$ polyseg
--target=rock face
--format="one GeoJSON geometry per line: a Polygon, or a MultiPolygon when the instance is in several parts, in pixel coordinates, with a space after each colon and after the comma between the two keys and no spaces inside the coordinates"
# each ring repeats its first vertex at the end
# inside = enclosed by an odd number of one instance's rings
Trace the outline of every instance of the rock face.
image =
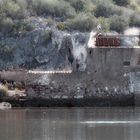
{"type": "Polygon", "coordinates": [[[68,33],[61,31],[56,30],[56,29],[43,24],[36,25],[34,22],[37,22],[35,21],[33,22],[36,26],[36,28],[32,31],[18,37],[10,37],[4,38],[4,37],[0,39],[0,57],[1,55],[0,64],[0,70],[9,69],[16,69],[20,68],[31,69],[42,69],[49,70],[60,69],[64,69],[67,67],[71,67],[74,62],[77,62],[79,66],[81,64],[80,69],[85,69],[85,65],[84,67],[82,66],[84,62],[86,57],[84,53],[88,36],[87,34],[79,33],[80,32],[74,33],[68,33]],[[75,52],[79,52],[77,54],[73,53],[75,52]],[[40,29],[38,26],[40,25],[40,29]]]}
{"type": "MultiPolygon", "coordinates": [[[[95,34],[94,32],[89,33],[71,32],[63,31],[59,31],[54,27],[50,26],[46,19],[45,18],[35,17],[31,17],[27,19],[24,20],[35,28],[32,31],[25,33],[15,37],[4,37],[0,34],[0,70],[9,69],[16,69],[20,68],[31,69],[42,69],[49,70],[64,69],[68,67],[69,67],[76,70],[83,71],[86,69],[87,53],[86,51],[87,45],[91,46],[93,41],[91,40],[94,38],[95,34]],[[88,42],[89,39],[89,44],[88,42]]],[[[129,43],[133,46],[134,42],[138,42],[134,40],[130,40],[130,38],[126,38],[123,42],[123,46],[130,47],[129,43]],[[124,43],[128,41],[127,45],[124,43]]],[[[130,31],[129,30],[125,32],[123,33],[127,35],[132,31],[135,33],[139,29],[130,29],[130,31]]],[[[115,35],[117,33],[110,33],[115,35]]]]}
{"type": "Polygon", "coordinates": [[[12,107],[13,106],[9,103],[7,102],[4,102],[0,103],[0,109],[11,109],[12,107]]]}

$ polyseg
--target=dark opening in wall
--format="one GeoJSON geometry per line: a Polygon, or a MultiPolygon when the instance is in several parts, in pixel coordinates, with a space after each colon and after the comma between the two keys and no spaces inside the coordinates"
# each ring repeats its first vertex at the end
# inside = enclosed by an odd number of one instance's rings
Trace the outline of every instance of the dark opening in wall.
{"type": "Polygon", "coordinates": [[[92,50],[90,50],[89,52],[90,56],[92,54],[92,50]]]}
{"type": "Polygon", "coordinates": [[[130,61],[124,61],[123,64],[125,66],[130,66],[130,61]]]}
{"type": "Polygon", "coordinates": [[[137,65],[140,65],[140,55],[139,53],[137,65]]]}

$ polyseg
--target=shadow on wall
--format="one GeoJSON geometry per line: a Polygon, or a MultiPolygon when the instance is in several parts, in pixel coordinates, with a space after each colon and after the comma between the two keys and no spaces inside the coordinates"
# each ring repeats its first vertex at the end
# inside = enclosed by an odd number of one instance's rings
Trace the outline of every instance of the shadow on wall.
{"type": "Polygon", "coordinates": [[[66,66],[70,66],[74,71],[85,71],[86,67],[86,63],[87,55],[86,45],[87,39],[85,35],[81,33],[76,33],[71,35],[69,34],[65,34],[63,37],[60,47],[59,52],[61,54],[61,58],[62,56],[66,61],[66,66]]]}

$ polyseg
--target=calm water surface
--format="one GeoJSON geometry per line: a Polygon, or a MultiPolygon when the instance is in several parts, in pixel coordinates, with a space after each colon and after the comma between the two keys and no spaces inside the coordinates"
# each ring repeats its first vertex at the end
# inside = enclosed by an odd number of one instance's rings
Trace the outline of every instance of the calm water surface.
{"type": "Polygon", "coordinates": [[[45,108],[41,109],[20,109],[4,110],[0,110],[0,140],[140,140],[140,108],[73,108],[69,109],[65,108],[45,108]]]}

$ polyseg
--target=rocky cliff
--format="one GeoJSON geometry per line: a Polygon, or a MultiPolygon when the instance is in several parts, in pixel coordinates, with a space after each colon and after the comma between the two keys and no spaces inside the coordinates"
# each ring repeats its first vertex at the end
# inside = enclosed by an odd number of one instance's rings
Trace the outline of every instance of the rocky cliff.
{"type": "MultiPolygon", "coordinates": [[[[88,42],[88,40],[92,42],[91,39],[94,38],[95,32],[87,33],[86,32],[82,33],[77,31],[70,32],[66,31],[61,31],[57,29],[55,25],[50,25],[48,21],[47,22],[45,18],[37,17],[30,17],[26,19],[25,18],[24,23],[28,24],[34,28],[30,31],[23,33],[18,33],[18,35],[6,36],[0,34],[0,70],[9,69],[17,69],[21,68],[28,69],[39,69],[52,70],[69,68],[75,68],[72,66],[78,64],[79,70],[84,70],[86,66],[85,62],[86,60],[86,50],[88,42]]],[[[133,47],[134,45],[138,45],[139,39],[130,37],[126,37],[128,38],[122,39],[122,45],[126,47],[133,47]]],[[[134,33],[132,34],[138,35],[139,33],[139,29],[135,28],[134,28],[127,30],[123,33],[127,35],[134,33]]],[[[114,32],[110,33],[109,34],[109,35],[114,34],[114,32]]]]}
{"type": "MultiPolygon", "coordinates": [[[[49,27],[49,25],[43,20],[45,19],[37,18],[33,18],[28,21],[25,22],[29,22],[34,25],[34,30],[31,31],[14,37],[2,37],[1,35],[0,42],[0,57],[1,55],[0,64],[0,70],[7,69],[17,69],[21,68],[30,69],[45,69],[50,70],[59,69],[63,69],[67,67],[70,67],[76,58],[78,62],[79,57],[85,57],[84,50],[85,49],[89,34],[88,33],[84,33],[76,32],[68,33],[63,31],[59,31],[54,27],[49,27]]],[[[83,69],[85,68],[80,68],[83,69]]]]}

